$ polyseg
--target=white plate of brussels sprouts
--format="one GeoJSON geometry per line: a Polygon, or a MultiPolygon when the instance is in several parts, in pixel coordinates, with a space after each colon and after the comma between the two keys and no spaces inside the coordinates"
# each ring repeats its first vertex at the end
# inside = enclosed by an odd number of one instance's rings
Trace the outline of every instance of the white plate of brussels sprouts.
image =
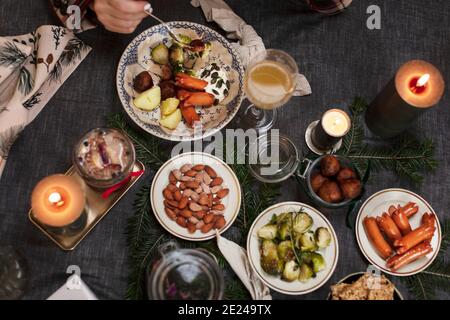
{"type": "Polygon", "coordinates": [[[268,286],[274,290],[284,294],[293,295],[302,295],[316,290],[327,282],[333,273],[337,264],[339,251],[336,234],[330,222],[319,211],[308,205],[296,202],[283,202],[268,208],[256,218],[249,232],[247,240],[247,252],[250,263],[260,279],[268,286]]]}

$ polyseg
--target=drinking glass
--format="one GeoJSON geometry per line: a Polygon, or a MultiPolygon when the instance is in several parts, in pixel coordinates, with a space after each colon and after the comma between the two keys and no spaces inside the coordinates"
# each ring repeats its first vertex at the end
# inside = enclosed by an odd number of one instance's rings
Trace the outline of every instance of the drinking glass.
{"type": "Polygon", "coordinates": [[[306,0],[306,1],[311,8],[312,9],[318,12],[330,15],[336,14],[341,12],[345,10],[352,2],[352,0],[306,0]]]}
{"type": "Polygon", "coordinates": [[[241,110],[241,114],[238,124],[243,129],[253,128],[260,132],[265,132],[272,128],[277,118],[277,111],[276,109],[287,103],[294,93],[296,76],[298,69],[296,62],[290,55],[280,50],[269,49],[256,56],[246,70],[244,82],[244,90],[247,98],[251,104],[241,110]]]}
{"type": "Polygon", "coordinates": [[[28,269],[24,257],[13,247],[8,245],[4,246],[0,246],[0,300],[8,300],[19,299],[24,294],[28,280],[28,269]]]}

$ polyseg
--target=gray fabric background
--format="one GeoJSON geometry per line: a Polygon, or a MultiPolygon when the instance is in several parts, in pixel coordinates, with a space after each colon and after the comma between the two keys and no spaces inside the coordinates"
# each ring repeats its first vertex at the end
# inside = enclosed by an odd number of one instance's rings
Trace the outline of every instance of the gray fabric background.
{"type": "MultiPolygon", "coordinates": [[[[115,90],[116,65],[122,52],[137,33],[156,23],[149,18],[140,26],[135,35],[121,36],[97,28],[79,35],[94,49],[14,145],[0,184],[0,228],[1,244],[10,243],[22,249],[32,269],[30,289],[24,298],[33,299],[44,299],[64,283],[66,266],[73,264],[81,266],[83,278],[100,299],[119,299],[124,296],[127,276],[126,249],[124,232],[127,218],[132,215],[132,204],[135,194],[141,185],[150,183],[152,172],[148,172],[138,184],[73,252],[62,252],[27,220],[31,189],[42,177],[66,170],[70,165],[71,148],[80,135],[91,128],[105,124],[105,114],[122,109],[115,90]]],[[[303,135],[306,126],[328,108],[348,105],[356,94],[371,100],[403,62],[418,58],[428,60],[439,68],[448,82],[450,71],[450,2],[446,0],[358,0],[343,14],[327,17],[306,12],[301,0],[264,1],[227,0],[230,6],[259,32],[268,47],[286,50],[295,58],[301,71],[310,81],[313,92],[311,96],[293,99],[282,109],[279,127],[283,133],[291,137],[300,149],[305,150],[303,135]],[[382,9],[382,29],[370,31],[366,27],[366,8],[371,4],[378,4],[382,9]]],[[[368,187],[368,194],[389,187],[404,187],[419,193],[431,203],[441,219],[450,217],[448,210],[450,206],[448,174],[450,170],[449,157],[449,89],[438,106],[419,120],[412,130],[420,136],[434,139],[437,148],[436,156],[441,162],[436,172],[429,174],[421,187],[417,188],[387,172],[376,174],[368,187]]],[[[43,24],[56,23],[48,8],[47,1],[2,0],[0,7],[0,35],[16,35],[26,33],[43,24]]],[[[353,233],[345,227],[344,211],[324,211],[335,227],[340,243],[340,257],[335,273],[327,285],[309,295],[293,298],[306,299],[325,299],[330,285],[349,273],[365,270],[367,263],[360,253],[353,233]]],[[[184,20],[205,23],[201,10],[191,7],[188,0],[154,0],[153,5],[157,14],[165,20],[184,20]]],[[[282,185],[283,195],[280,199],[310,202],[293,180],[282,185]]],[[[449,298],[448,293],[441,293],[440,298],[449,298]]],[[[291,298],[274,293],[275,298],[291,298]]]]}

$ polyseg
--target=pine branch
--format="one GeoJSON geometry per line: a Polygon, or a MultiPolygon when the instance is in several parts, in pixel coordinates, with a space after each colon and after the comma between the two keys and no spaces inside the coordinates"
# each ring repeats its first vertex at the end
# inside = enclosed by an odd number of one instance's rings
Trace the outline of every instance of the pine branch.
{"type": "Polygon", "coordinates": [[[402,279],[408,288],[410,292],[414,295],[416,299],[421,299],[425,300],[430,299],[435,299],[436,295],[436,291],[450,292],[450,263],[445,260],[446,252],[450,244],[450,219],[446,219],[442,224],[442,237],[440,251],[439,255],[433,264],[423,271],[413,276],[407,277],[402,277],[402,279]]]}
{"type": "Polygon", "coordinates": [[[428,139],[421,142],[407,132],[396,139],[387,141],[378,140],[383,145],[375,146],[369,145],[366,141],[364,125],[362,116],[367,108],[367,104],[362,98],[356,97],[350,106],[352,126],[349,132],[343,139],[343,147],[337,153],[351,159],[360,171],[364,172],[367,167],[369,160],[374,170],[389,170],[401,177],[409,179],[416,184],[420,184],[423,180],[423,172],[431,171],[437,167],[438,163],[434,156],[434,145],[432,141],[428,139]]]}
{"type": "Polygon", "coordinates": [[[149,135],[143,135],[130,127],[122,114],[113,114],[108,117],[108,123],[111,127],[123,130],[130,138],[133,142],[135,146],[137,158],[141,161],[148,167],[154,170],[158,170],[164,163],[168,159],[168,155],[164,154],[160,147],[160,140],[153,136],[149,135]]]}

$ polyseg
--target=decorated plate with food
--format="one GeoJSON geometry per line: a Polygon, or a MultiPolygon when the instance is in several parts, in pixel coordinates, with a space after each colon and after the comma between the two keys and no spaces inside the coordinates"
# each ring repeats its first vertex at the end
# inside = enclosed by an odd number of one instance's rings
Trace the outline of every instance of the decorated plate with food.
{"type": "Polygon", "coordinates": [[[243,80],[244,70],[237,52],[225,38],[211,29],[199,24],[188,22],[169,22],[169,27],[179,36],[177,41],[172,39],[163,25],[157,25],[143,32],[134,39],[125,50],[119,62],[116,81],[119,98],[126,112],[136,124],[149,133],[161,138],[174,141],[189,141],[210,136],[228,124],[236,114],[243,99],[243,80]]]}
{"type": "Polygon", "coordinates": [[[296,202],[283,202],[268,208],[257,217],[250,229],[247,240],[247,253],[251,265],[260,279],[268,286],[274,290],[284,294],[293,295],[302,295],[316,290],[326,283],[333,273],[337,264],[339,251],[337,238],[331,223],[316,209],[308,205],[296,202]]]}
{"type": "Polygon", "coordinates": [[[150,195],[151,205],[156,218],[163,227],[173,235],[186,240],[195,241],[202,241],[214,238],[217,230],[221,234],[233,224],[239,212],[241,203],[241,191],[239,182],[235,174],[230,167],[218,158],[206,153],[192,152],[179,155],[166,162],[157,172],[152,183],[150,195]]]}
{"type": "Polygon", "coordinates": [[[397,276],[411,276],[424,270],[434,261],[439,251],[441,240],[441,230],[438,218],[432,207],[420,196],[410,191],[402,189],[385,189],[374,194],[361,206],[356,222],[356,236],[358,244],[363,254],[370,263],[386,273],[397,276]]]}

